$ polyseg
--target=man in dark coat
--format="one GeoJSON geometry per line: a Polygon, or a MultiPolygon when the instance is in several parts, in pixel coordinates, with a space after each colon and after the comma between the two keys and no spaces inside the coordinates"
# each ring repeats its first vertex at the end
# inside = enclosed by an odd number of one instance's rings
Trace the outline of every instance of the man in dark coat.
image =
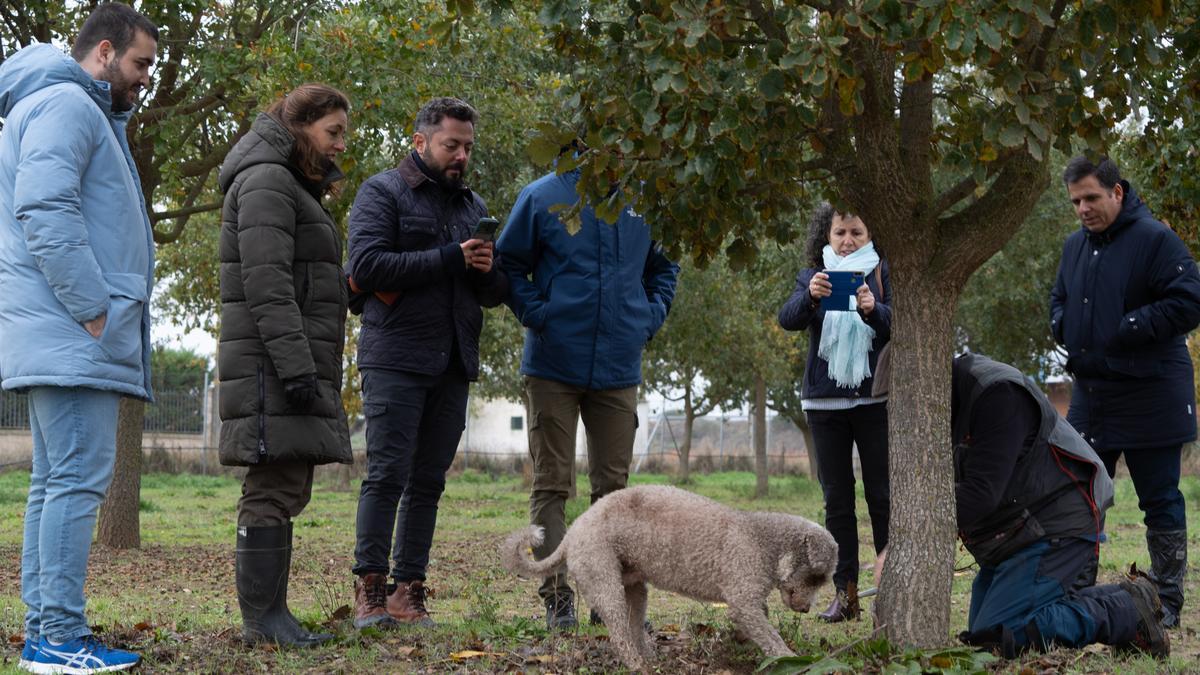
{"type": "Polygon", "coordinates": [[[969,352],[955,359],[952,369],[952,413],[957,521],[962,541],[981,567],[972,585],[967,631],[959,636],[967,644],[998,649],[1009,659],[1028,649],[1046,650],[1055,645],[1080,647],[1097,642],[1167,656],[1170,642],[1161,622],[1161,605],[1152,582],[1136,574],[1118,584],[1095,586],[1099,545],[1104,524],[1104,512],[1112,504],[1113,486],[1100,458],[1057,413],[1044,394],[1013,367],[969,352]]]}
{"type": "Polygon", "coordinates": [[[1176,625],[1184,601],[1183,580],[1186,569],[1187,539],[1184,496],[1178,488],[1182,445],[1197,438],[1193,369],[1186,347],[1186,334],[1200,324],[1200,274],[1183,241],[1168,227],[1154,218],[1112,161],[1104,157],[1097,165],[1082,156],[1069,162],[1063,177],[1082,228],[1067,238],[1051,299],[1051,324],[1054,337],[1068,352],[1066,370],[1076,378],[1067,419],[1100,454],[1111,476],[1123,453],[1144,513],[1153,579],[1158,585],[1169,626],[1176,625]]]}
{"type": "Polygon", "coordinates": [[[401,623],[433,625],[425,606],[424,582],[440,497],[465,424],[468,383],[478,378],[482,306],[498,306],[507,291],[506,278],[493,267],[493,243],[472,236],[472,229],[487,212],[483,200],[463,184],[474,141],[475,110],[459,99],[441,97],[428,102],[415,117],[413,151],[395,168],[371,177],[359,188],[349,221],[349,272],[354,288],[370,294],[363,306],[358,352],[367,429],[367,476],[362,485],[358,511],[354,572],[357,576],[355,627],[401,623]],[[388,558],[394,528],[393,573],[395,586],[387,588],[388,558]]]}

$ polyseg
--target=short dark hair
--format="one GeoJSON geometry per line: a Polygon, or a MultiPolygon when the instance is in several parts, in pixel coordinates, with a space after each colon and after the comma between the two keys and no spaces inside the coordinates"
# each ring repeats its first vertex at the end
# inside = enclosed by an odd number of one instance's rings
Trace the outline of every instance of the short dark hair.
{"type": "Polygon", "coordinates": [[[159,38],[158,28],[145,16],[125,4],[118,2],[107,2],[98,6],[84,23],[78,34],[72,47],[71,54],[76,61],[82,62],[96,45],[105,40],[111,43],[119,58],[134,40],[137,32],[142,32],[157,42],[159,38]]]}
{"type": "Polygon", "coordinates": [[[460,99],[451,97],[440,97],[428,101],[417,113],[414,124],[414,132],[424,133],[427,129],[440,126],[445,116],[475,125],[479,117],[477,111],[468,104],[460,99]]]}
{"type": "Polygon", "coordinates": [[[1122,180],[1118,167],[1114,161],[1106,156],[1100,156],[1098,163],[1094,163],[1084,154],[1071,159],[1064,170],[1063,177],[1064,183],[1068,185],[1075,183],[1090,176],[1095,176],[1097,180],[1104,188],[1111,190],[1122,180]]]}

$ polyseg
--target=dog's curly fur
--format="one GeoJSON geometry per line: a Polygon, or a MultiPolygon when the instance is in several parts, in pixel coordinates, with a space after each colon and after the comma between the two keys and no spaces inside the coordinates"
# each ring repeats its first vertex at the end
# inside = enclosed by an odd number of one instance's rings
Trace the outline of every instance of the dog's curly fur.
{"type": "Polygon", "coordinates": [[[788,514],[739,511],[698,495],[665,485],[630,487],[607,495],[575,520],[557,549],[541,561],[533,561],[529,550],[543,541],[541,527],[530,527],[511,534],[501,547],[501,558],[506,569],[527,577],[547,577],[564,561],[580,592],[608,626],[612,642],[627,667],[640,670],[653,655],[643,628],[647,598],[646,583],[699,600],[726,603],[736,628],[760,646],[768,657],[793,655],[767,617],[766,602],[771,590],[779,588],[784,605],[797,612],[807,612],[817,591],[828,582],[836,564],[837,544],[826,529],[804,518],[788,514]]]}

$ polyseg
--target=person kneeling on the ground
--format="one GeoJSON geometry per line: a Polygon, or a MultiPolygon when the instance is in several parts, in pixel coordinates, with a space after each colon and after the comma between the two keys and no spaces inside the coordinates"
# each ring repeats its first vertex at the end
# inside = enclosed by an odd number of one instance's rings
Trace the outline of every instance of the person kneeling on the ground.
{"type": "Polygon", "coordinates": [[[952,419],[958,528],[964,544],[981,566],[972,587],[967,631],[958,636],[966,644],[997,649],[1008,659],[1032,648],[1045,651],[1055,645],[1077,647],[1098,643],[1142,650],[1160,658],[1169,655],[1169,641],[1162,624],[1161,606],[1154,583],[1136,574],[1118,584],[1094,586],[1105,510],[1112,504],[1113,485],[1098,455],[1057,413],[1044,394],[1013,367],[972,353],[954,359],[952,382],[952,419]]]}

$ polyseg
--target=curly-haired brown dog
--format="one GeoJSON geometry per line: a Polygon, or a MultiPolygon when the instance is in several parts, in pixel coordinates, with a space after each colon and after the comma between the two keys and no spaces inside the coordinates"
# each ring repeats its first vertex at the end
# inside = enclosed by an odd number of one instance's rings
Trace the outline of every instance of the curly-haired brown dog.
{"type": "Polygon", "coordinates": [[[575,520],[558,548],[541,562],[531,559],[529,548],[541,542],[541,527],[528,527],[509,536],[500,551],[505,568],[527,577],[547,576],[565,562],[581,593],[609,627],[611,641],[627,667],[640,670],[653,655],[643,628],[647,599],[646,583],[699,600],[727,603],[734,626],[760,646],[768,656],[793,655],[767,617],[766,602],[770,591],[779,588],[784,605],[797,612],[806,612],[819,588],[829,581],[836,562],[836,544],[828,531],[805,518],[788,514],[738,511],[707,498],[669,486],[635,486],[608,494],[575,520]]]}

